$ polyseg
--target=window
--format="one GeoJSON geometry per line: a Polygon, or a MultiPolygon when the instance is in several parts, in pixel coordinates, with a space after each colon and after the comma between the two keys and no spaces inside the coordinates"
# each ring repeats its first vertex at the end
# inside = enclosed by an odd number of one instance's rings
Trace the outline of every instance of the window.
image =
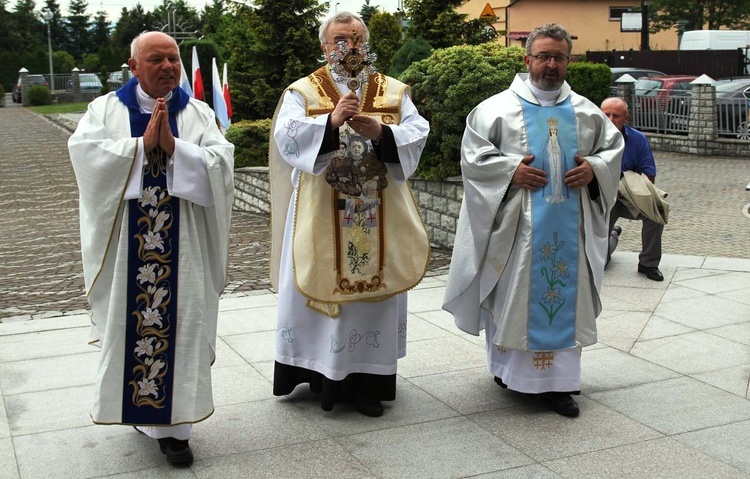
{"type": "Polygon", "coordinates": [[[609,21],[620,21],[623,13],[631,12],[633,11],[632,7],[609,7],[609,21]]]}

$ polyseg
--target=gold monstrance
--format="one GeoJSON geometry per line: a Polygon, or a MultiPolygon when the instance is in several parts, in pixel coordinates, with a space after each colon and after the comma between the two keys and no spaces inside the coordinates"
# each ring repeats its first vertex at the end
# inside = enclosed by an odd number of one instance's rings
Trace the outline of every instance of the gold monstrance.
{"type": "Polygon", "coordinates": [[[329,56],[333,59],[332,70],[339,80],[345,80],[348,88],[352,91],[357,91],[361,85],[367,83],[369,76],[375,74],[376,70],[373,64],[377,57],[377,55],[369,51],[369,42],[361,42],[361,36],[355,30],[351,36],[352,46],[350,49],[348,42],[342,40],[337,43],[339,49],[330,52],[329,56]]]}

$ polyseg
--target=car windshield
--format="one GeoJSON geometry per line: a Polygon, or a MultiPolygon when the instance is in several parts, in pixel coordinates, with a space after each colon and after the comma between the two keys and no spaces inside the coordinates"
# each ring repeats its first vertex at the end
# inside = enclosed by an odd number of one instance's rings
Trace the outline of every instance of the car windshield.
{"type": "Polygon", "coordinates": [[[636,94],[643,96],[653,96],[657,95],[658,91],[656,91],[662,87],[662,83],[656,80],[648,80],[640,79],[636,81],[635,86],[636,94]]]}
{"type": "Polygon", "coordinates": [[[716,83],[716,91],[717,97],[721,97],[725,98],[737,96],[738,97],[742,96],[742,92],[750,86],[750,80],[736,80],[734,81],[724,81],[716,83]]]}

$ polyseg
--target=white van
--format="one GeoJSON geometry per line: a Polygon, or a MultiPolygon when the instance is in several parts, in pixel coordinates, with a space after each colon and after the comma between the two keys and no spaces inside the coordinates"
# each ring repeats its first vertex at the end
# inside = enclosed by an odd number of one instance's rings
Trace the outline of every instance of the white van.
{"type": "MultiPolygon", "coordinates": [[[[735,50],[739,48],[746,48],[747,59],[750,63],[750,31],[736,30],[696,30],[683,32],[679,47],[680,50],[735,50]]],[[[750,65],[746,65],[746,74],[750,74],[750,65]]]]}

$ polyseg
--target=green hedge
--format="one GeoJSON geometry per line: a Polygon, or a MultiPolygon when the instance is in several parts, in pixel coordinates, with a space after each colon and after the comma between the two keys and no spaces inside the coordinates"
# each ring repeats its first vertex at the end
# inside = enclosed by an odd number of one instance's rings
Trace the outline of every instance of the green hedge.
{"type": "Polygon", "coordinates": [[[40,85],[35,85],[30,87],[26,93],[28,95],[29,103],[33,106],[50,105],[52,102],[52,98],[50,90],[46,86],[40,85]]]}
{"type": "Polygon", "coordinates": [[[235,145],[235,168],[254,166],[268,166],[268,157],[269,139],[272,119],[263,119],[261,120],[245,120],[231,125],[226,134],[226,139],[230,142],[235,145]]]}
{"type": "Polygon", "coordinates": [[[595,104],[599,106],[603,100],[610,96],[610,87],[612,83],[612,75],[610,67],[605,64],[588,62],[575,62],[568,65],[567,80],[573,91],[589,99],[595,104]]]}
{"type": "Polygon", "coordinates": [[[431,56],[413,64],[401,75],[400,80],[412,86],[412,97],[419,111],[430,123],[431,130],[416,174],[424,179],[439,180],[460,174],[460,146],[468,113],[481,101],[508,88],[517,72],[525,72],[524,50],[518,47],[505,47],[496,42],[473,46],[459,46],[435,50],[431,56]]]}

